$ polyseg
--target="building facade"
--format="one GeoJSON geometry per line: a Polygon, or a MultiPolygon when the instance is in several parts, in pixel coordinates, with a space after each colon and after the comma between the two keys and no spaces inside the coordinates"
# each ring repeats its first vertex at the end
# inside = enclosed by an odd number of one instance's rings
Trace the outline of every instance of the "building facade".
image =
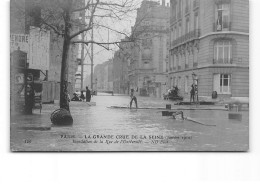
{"type": "Polygon", "coordinates": [[[96,65],[94,69],[94,72],[93,77],[94,81],[93,90],[99,92],[112,92],[113,90],[113,61],[114,60],[110,59],[109,60],[101,64],[96,65]]]}
{"type": "MultiPolygon", "coordinates": [[[[40,5],[36,1],[32,0],[12,0],[10,4],[10,21],[11,43],[11,52],[19,46],[19,50],[26,52],[27,58],[28,69],[37,70],[37,80],[43,84],[42,95],[42,102],[54,102],[54,100],[59,100],[60,88],[60,82],[61,62],[62,56],[63,38],[60,34],[59,36],[53,31],[46,26],[41,23],[41,20],[45,15],[40,5]],[[16,40],[17,36],[22,38],[25,37],[24,41],[22,40],[20,44],[16,40]],[[28,42],[27,46],[25,42],[28,42]],[[19,44],[17,47],[17,43],[19,44]]],[[[69,53],[69,59],[68,90],[71,95],[74,91],[75,81],[75,75],[78,65],[77,61],[78,45],[71,45],[69,53]]],[[[73,15],[73,20],[75,21],[79,18],[77,14],[73,15]]],[[[78,27],[73,28],[75,31],[78,27]]],[[[62,21],[61,24],[62,27],[62,21]]]]}
{"type": "Polygon", "coordinates": [[[192,76],[196,76],[198,87],[198,93],[199,97],[211,97],[213,92],[216,91],[219,99],[223,99],[232,97],[249,98],[249,4],[248,0],[171,0],[170,38],[171,42],[170,51],[170,60],[168,66],[168,87],[177,86],[180,90],[181,95],[188,97],[190,92],[190,86],[195,82],[192,76]]]}
{"type": "Polygon", "coordinates": [[[141,6],[137,11],[137,16],[136,20],[135,25],[132,29],[132,34],[139,39],[130,46],[131,52],[131,57],[128,64],[128,71],[129,87],[136,90],[139,95],[143,96],[162,97],[162,95],[166,90],[166,80],[167,76],[166,70],[167,70],[166,66],[168,61],[169,32],[169,28],[170,7],[165,5],[165,1],[162,1],[162,5],[158,2],[152,1],[148,1],[144,0],[141,5],[141,6]]]}
{"type": "Polygon", "coordinates": [[[131,53],[129,49],[129,46],[131,46],[127,40],[127,38],[123,39],[119,46],[120,49],[119,50],[115,52],[113,60],[113,89],[114,93],[123,94],[129,94],[130,86],[129,88],[128,69],[128,64],[131,57],[131,53]]]}

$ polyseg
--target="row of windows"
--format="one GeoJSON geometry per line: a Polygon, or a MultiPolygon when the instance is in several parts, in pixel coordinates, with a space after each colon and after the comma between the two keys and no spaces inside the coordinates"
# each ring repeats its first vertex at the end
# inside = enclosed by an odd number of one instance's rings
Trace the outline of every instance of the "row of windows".
{"type": "MultiPolygon", "coordinates": [[[[215,63],[224,64],[232,64],[233,60],[233,46],[231,41],[229,40],[218,40],[220,41],[216,41],[213,47],[214,51],[214,58],[213,62],[215,63]]],[[[189,61],[193,61],[193,63],[197,63],[198,61],[198,52],[195,51],[193,54],[187,54],[183,55],[179,54],[173,54],[170,59],[169,66],[170,70],[173,67],[178,68],[176,67],[181,66],[181,63],[185,61],[185,65],[189,65],[189,61]]]]}
{"type": "MultiPolygon", "coordinates": [[[[231,27],[230,21],[231,23],[230,16],[230,4],[228,3],[225,3],[221,4],[216,4],[215,7],[215,14],[214,31],[226,31],[230,30],[230,25],[231,27]]],[[[187,16],[185,21],[185,25],[183,26],[181,22],[180,22],[171,29],[171,35],[172,41],[177,39],[177,38],[183,36],[181,35],[186,34],[190,32],[191,28],[190,18],[191,17],[187,16]],[[182,29],[185,28],[185,30],[182,29]]],[[[200,29],[199,28],[199,19],[198,12],[195,12],[194,15],[194,30],[200,29]]],[[[179,14],[181,13],[182,9],[182,2],[184,2],[180,0],[178,3],[179,14]]],[[[177,16],[177,5],[175,5],[172,11],[174,12],[175,16],[177,16]]],[[[190,7],[191,2],[190,4],[189,0],[186,0],[187,7],[190,7]]]]}
{"type": "Polygon", "coordinates": [[[180,67],[182,62],[185,62],[185,65],[189,65],[189,61],[193,61],[193,63],[197,63],[198,61],[198,52],[196,51],[192,54],[193,53],[184,55],[178,54],[173,54],[171,57],[171,59],[169,63],[169,67],[171,70],[172,66],[174,68],[180,67]]]}

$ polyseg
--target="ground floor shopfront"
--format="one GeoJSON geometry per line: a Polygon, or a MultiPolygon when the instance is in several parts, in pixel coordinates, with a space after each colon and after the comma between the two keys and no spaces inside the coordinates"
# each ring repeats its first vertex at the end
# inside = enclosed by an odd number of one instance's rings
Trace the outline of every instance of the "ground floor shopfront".
{"type": "Polygon", "coordinates": [[[245,98],[249,98],[249,67],[223,66],[210,66],[203,68],[199,68],[192,70],[187,70],[176,72],[170,73],[168,77],[170,86],[177,86],[180,91],[180,95],[185,96],[189,96],[191,88],[191,85],[195,82],[192,76],[193,72],[197,77],[198,83],[198,93],[199,97],[207,97],[211,98],[214,91],[216,91],[219,99],[224,99],[232,97],[245,98]]]}

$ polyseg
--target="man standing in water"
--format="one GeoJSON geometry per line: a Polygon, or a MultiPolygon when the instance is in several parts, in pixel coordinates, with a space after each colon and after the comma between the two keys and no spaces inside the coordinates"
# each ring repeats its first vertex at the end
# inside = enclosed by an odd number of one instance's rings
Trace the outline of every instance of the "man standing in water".
{"type": "Polygon", "coordinates": [[[90,102],[91,100],[91,93],[89,89],[88,88],[87,86],[86,88],[86,102],[90,102]]]}
{"type": "Polygon", "coordinates": [[[134,101],[136,106],[136,110],[138,108],[137,103],[137,99],[134,95],[134,89],[131,89],[130,96],[131,99],[130,104],[130,110],[132,107],[132,102],[134,101]]]}

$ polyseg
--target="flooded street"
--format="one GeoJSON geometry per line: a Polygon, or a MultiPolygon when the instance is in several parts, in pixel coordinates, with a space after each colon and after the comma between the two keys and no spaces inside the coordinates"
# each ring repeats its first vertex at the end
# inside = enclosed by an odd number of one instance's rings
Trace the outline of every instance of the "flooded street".
{"type": "MultiPolygon", "coordinates": [[[[11,117],[11,149],[17,151],[242,151],[248,149],[249,133],[249,116],[248,111],[242,111],[242,121],[232,120],[228,120],[228,111],[222,110],[189,110],[189,108],[196,108],[196,106],[182,106],[188,110],[183,110],[185,117],[189,117],[195,119],[205,125],[186,120],[174,120],[173,117],[162,116],[162,112],[159,108],[165,108],[165,105],[171,103],[173,109],[180,108],[180,106],[173,105],[173,102],[145,97],[138,97],[138,106],[149,109],[109,108],[112,106],[125,107],[129,106],[129,96],[120,96],[100,95],[93,97],[92,101],[96,102],[96,106],[90,106],[86,103],[82,102],[70,102],[71,113],[74,120],[74,125],[67,127],[56,127],[51,125],[50,115],[54,110],[58,108],[58,104],[45,104],[41,114],[36,109],[34,115],[30,116],[23,115],[11,117]],[[23,127],[35,127],[51,126],[51,130],[37,130],[23,127]],[[204,126],[206,125],[217,125],[215,126],[204,126]]],[[[208,106],[203,106],[204,109],[208,106]]]]}

